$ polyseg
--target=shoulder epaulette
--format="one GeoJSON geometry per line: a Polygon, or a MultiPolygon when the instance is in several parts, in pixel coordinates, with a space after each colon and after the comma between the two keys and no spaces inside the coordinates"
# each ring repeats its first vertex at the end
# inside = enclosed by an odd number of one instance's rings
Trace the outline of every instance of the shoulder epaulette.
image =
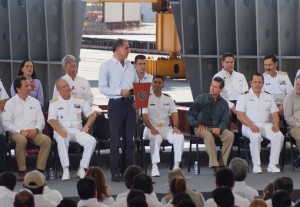
{"type": "Polygon", "coordinates": [[[264,90],[265,93],[270,94],[269,92],[265,91],[264,90]]]}
{"type": "Polygon", "coordinates": [[[83,99],[83,97],[79,95],[72,95],[73,97],[79,99],[83,99]]]}
{"type": "Polygon", "coordinates": [[[165,93],[162,94],[168,97],[170,97],[170,95],[165,93]]]}
{"type": "Polygon", "coordinates": [[[59,100],[58,98],[55,98],[53,99],[48,102],[53,103],[59,100]]]}
{"type": "Polygon", "coordinates": [[[282,71],[278,71],[278,74],[287,76],[287,73],[282,71]]]}

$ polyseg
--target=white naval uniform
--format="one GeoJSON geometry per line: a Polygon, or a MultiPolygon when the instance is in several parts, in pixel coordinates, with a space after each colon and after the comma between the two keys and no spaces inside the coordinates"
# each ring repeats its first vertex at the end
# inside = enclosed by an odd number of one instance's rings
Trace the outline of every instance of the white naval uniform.
{"type": "Polygon", "coordinates": [[[253,133],[250,128],[244,125],[242,127],[242,134],[250,139],[250,150],[252,158],[253,165],[260,165],[260,152],[261,146],[260,142],[264,139],[262,137],[269,139],[271,142],[270,158],[269,163],[272,164],[278,164],[279,158],[280,153],[282,148],[284,137],[281,132],[273,132],[272,129],[273,123],[270,122],[269,118],[271,113],[278,112],[278,108],[272,95],[265,92],[262,92],[258,98],[250,88],[248,93],[239,96],[236,107],[236,111],[244,112],[251,122],[252,122],[259,128],[260,132],[258,133],[253,133]]]}
{"type": "Polygon", "coordinates": [[[214,77],[219,77],[223,79],[225,84],[225,85],[222,91],[221,95],[228,103],[230,109],[235,105],[231,102],[229,101],[236,100],[237,100],[239,96],[240,95],[244,93],[249,90],[248,84],[244,75],[241,73],[234,71],[230,76],[230,73],[224,69],[223,69],[217,73],[214,77]]]}
{"type": "Polygon", "coordinates": [[[290,93],[293,89],[293,86],[291,82],[287,73],[286,72],[278,71],[277,70],[277,75],[274,77],[265,72],[263,75],[264,77],[264,83],[263,90],[273,95],[276,103],[283,103],[283,100],[286,94],[290,93]]]}
{"type": "MultiPolygon", "coordinates": [[[[7,99],[9,99],[9,97],[2,83],[2,81],[0,81],[0,101],[7,99]]],[[[0,134],[1,134],[5,135],[5,131],[3,126],[2,123],[2,114],[0,110],[0,134]]]]}
{"type": "MultiPolygon", "coordinates": [[[[85,101],[91,106],[92,106],[94,98],[93,94],[92,94],[90,86],[88,81],[84,78],[80,76],[76,76],[74,80],[67,74],[62,77],[61,78],[65,80],[69,83],[70,88],[72,89],[71,94],[74,95],[78,95],[84,98],[85,101]]],[[[51,98],[56,98],[60,95],[59,94],[55,85],[54,88],[53,93],[53,97],[51,98]]]]}
{"type": "Polygon", "coordinates": [[[87,168],[89,167],[90,159],[95,149],[96,141],[94,137],[85,132],[81,132],[82,126],[82,122],[81,113],[83,112],[86,117],[90,116],[93,112],[92,108],[88,104],[82,97],[78,96],[71,96],[70,100],[65,100],[60,96],[50,101],[48,118],[48,122],[52,119],[57,121],[61,126],[68,134],[67,138],[62,137],[54,130],[54,139],[56,140],[58,148],[58,152],[63,169],[64,168],[69,166],[68,148],[70,141],[75,141],[85,148],[80,163],[80,167],[87,168]]]}
{"type": "Polygon", "coordinates": [[[170,96],[163,94],[159,97],[157,97],[152,93],[149,98],[148,108],[143,108],[142,111],[143,114],[148,114],[149,120],[154,127],[156,128],[159,134],[154,136],[149,128],[145,127],[144,134],[145,139],[150,139],[150,148],[152,164],[160,163],[159,150],[160,152],[160,145],[163,139],[167,139],[174,147],[174,163],[180,163],[183,151],[184,141],[184,136],[181,134],[173,134],[173,130],[170,126],[169,120],[169,115],[172,113],[177,112],[177,109],[173,100],[170,96]]]}

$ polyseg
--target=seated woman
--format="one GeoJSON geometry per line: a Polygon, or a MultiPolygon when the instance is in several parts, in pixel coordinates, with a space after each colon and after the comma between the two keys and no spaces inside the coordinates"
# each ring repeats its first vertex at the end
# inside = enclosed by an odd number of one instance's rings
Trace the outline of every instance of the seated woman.
{"type": "Polygon", "coordinates": [[[115,202],[114,198],[112,197],[111,196],[109,190],[109,186],[107,185],[105,176],[103,170],[99,167],[90,167],[86,172],[85,177],[91,177],[95,180],[96,184],[97,192],[97,196],[98,202],[99,202],[108,206],[112,206],[115,202]]]}
{"type": "MultiPolygon", "coordinates": [[[[31,89],[30,96],[36,98],[40,103],[43,108],[44,102],[44,98],[42,85],[39,79],[38,80],[34,70],[33,61],[28,59],[25,60],[24,59],[20,66],[20,70],[19,71],[18,76],[25,76],[30,83],[31,85],[31,89]]],[[[12,98],[16,93],[13,87],[13,85],[12,83],[11,90],[10,89],[12,98]]]]}

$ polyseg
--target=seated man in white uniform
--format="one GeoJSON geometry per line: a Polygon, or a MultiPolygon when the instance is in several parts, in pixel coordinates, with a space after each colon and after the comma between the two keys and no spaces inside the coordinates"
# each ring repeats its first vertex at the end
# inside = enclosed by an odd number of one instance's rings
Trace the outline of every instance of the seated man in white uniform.
{"type": "Polygon", "coordinates": [[[264,82],[264,76],[259,73],[254,73],[252,77],[250,82],[251,88],[248,92],[242,95],[238,98],[236,107],[238,119],[242,122],[242,134],[250,139],[250,149],[253,165],[253,173],[262,173],[260,157],[261,142],[263,139],[262,137],[269,139],[271,142],[271,148],[268,169],[267,167],[267,171],[273,173],[281,171],[277,166],[279,160],[279,156],[282,148],[284,138],[283,134],[279,131],[279,121],[278,108],[272,95],[262,91],[263,86],[264,82]],[[270,113],[272,116],[273,124],[270,120],[270,113]]]}
{"type": "Polygon", "coordinates": [[[161,75],[157,75],[153,77],[152,85],[153,93],[149,98],[148,108],[144,108],[142,112],[144,122],[146,126],[144,132],[144,138],[150,140],[150,148],[152,164],[152,169],[151,176],[160,176],[157,164],[160,162],[159,152],[162,139],[167,139],[174,147],[174,164],[173,169],[178,168],[181,161],[181,157],[183,152],[184,138],[181,132],[178,128],[179,121],[177,109],[173,100],[170,96],[162,93],[162,90],[164,86],[164,79],[161,75]],[[173,128],[170,127],[170,121],[169,117],[170,113],[173,123],[173,128]]]}
{"type": "Polygon", "coordinates": [[[293,86],[287,73],[282,71],[278,71],[276,70],[278,66],[278,60],[276,56],[274,55],[268,55],[264,57],[264,65],[265,73],[263,74],[264,78],[264,82],[263,91],[265,91],[273,95],[276,103],[279,109],[280,114],[283,114],[283,101],[286,95],[292,91],[293,90],[293,86]]]}
{"type": "Polygon", "coordinates": [[[58,148],[58,152],[60,159],[61,164],[63,168],[63,173],[62,180],[70,180],[69,166],[68,147],[70,141],[75,141],[84,147],[82,158],[80,162],[80,166],[77,175],[82,179],[85,175],[85,171],[89,166],[90,160],[93,153],[95,149],[96,143],[95,138],[88,134],[89,127],[95,122],[96,114],[88,104],[82,97],[78,96],[71,95],[71,89],[67,81],[61,78],[56,81],[56,87],[60,95],[60,96],[50,101],[48,118],[48,122],[54,130],[54,139],[56,140],[58,148]],[[87,122],[83,128],[82,123],[81,113],[88,117],[87,122]]]}

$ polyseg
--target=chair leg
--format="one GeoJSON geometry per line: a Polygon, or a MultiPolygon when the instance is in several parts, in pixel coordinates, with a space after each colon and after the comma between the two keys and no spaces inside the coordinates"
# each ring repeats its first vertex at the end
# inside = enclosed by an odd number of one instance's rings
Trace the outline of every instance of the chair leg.
{"type": "Polygon", "coordinates": [[[174,148],[172,144],[171,155],[170,165],[170,169],[171,171],[174,165],[174,148]]]}
{"type": "Polygon", "coordinates": [[[196,157],[198,165],[198,174],[200,174],[200,169],[199,156],[199,144],[198,146],[199,143],[197,139],[196,140],[196,150],[197,154],[196,152],[196,157]]]}
{"type": "Polygon", "coordinates": [[[192,147],[192,140],[190,140],[189,153],[189,157],[188,168],[188,172],[190,172],[191,164],[191,159],[192,149],[191,151],[192,147]]]}
{"type": "Polygon", "coordinates": [[[294,164],[294,151],[292,137],[288,138],[290,139],[291,151],[291,159],[292,171],[294,172],[295,171],[294,164]]]}
{"type": "Polygon", "coordinates": [[[283,146],[280,157],[281,159],[280,158],[281,161],[280,165],[281,173],[284,169],[285,160],[285,156],[286,142],[286,137],[284,137],[284,141],[283,146]]]}

